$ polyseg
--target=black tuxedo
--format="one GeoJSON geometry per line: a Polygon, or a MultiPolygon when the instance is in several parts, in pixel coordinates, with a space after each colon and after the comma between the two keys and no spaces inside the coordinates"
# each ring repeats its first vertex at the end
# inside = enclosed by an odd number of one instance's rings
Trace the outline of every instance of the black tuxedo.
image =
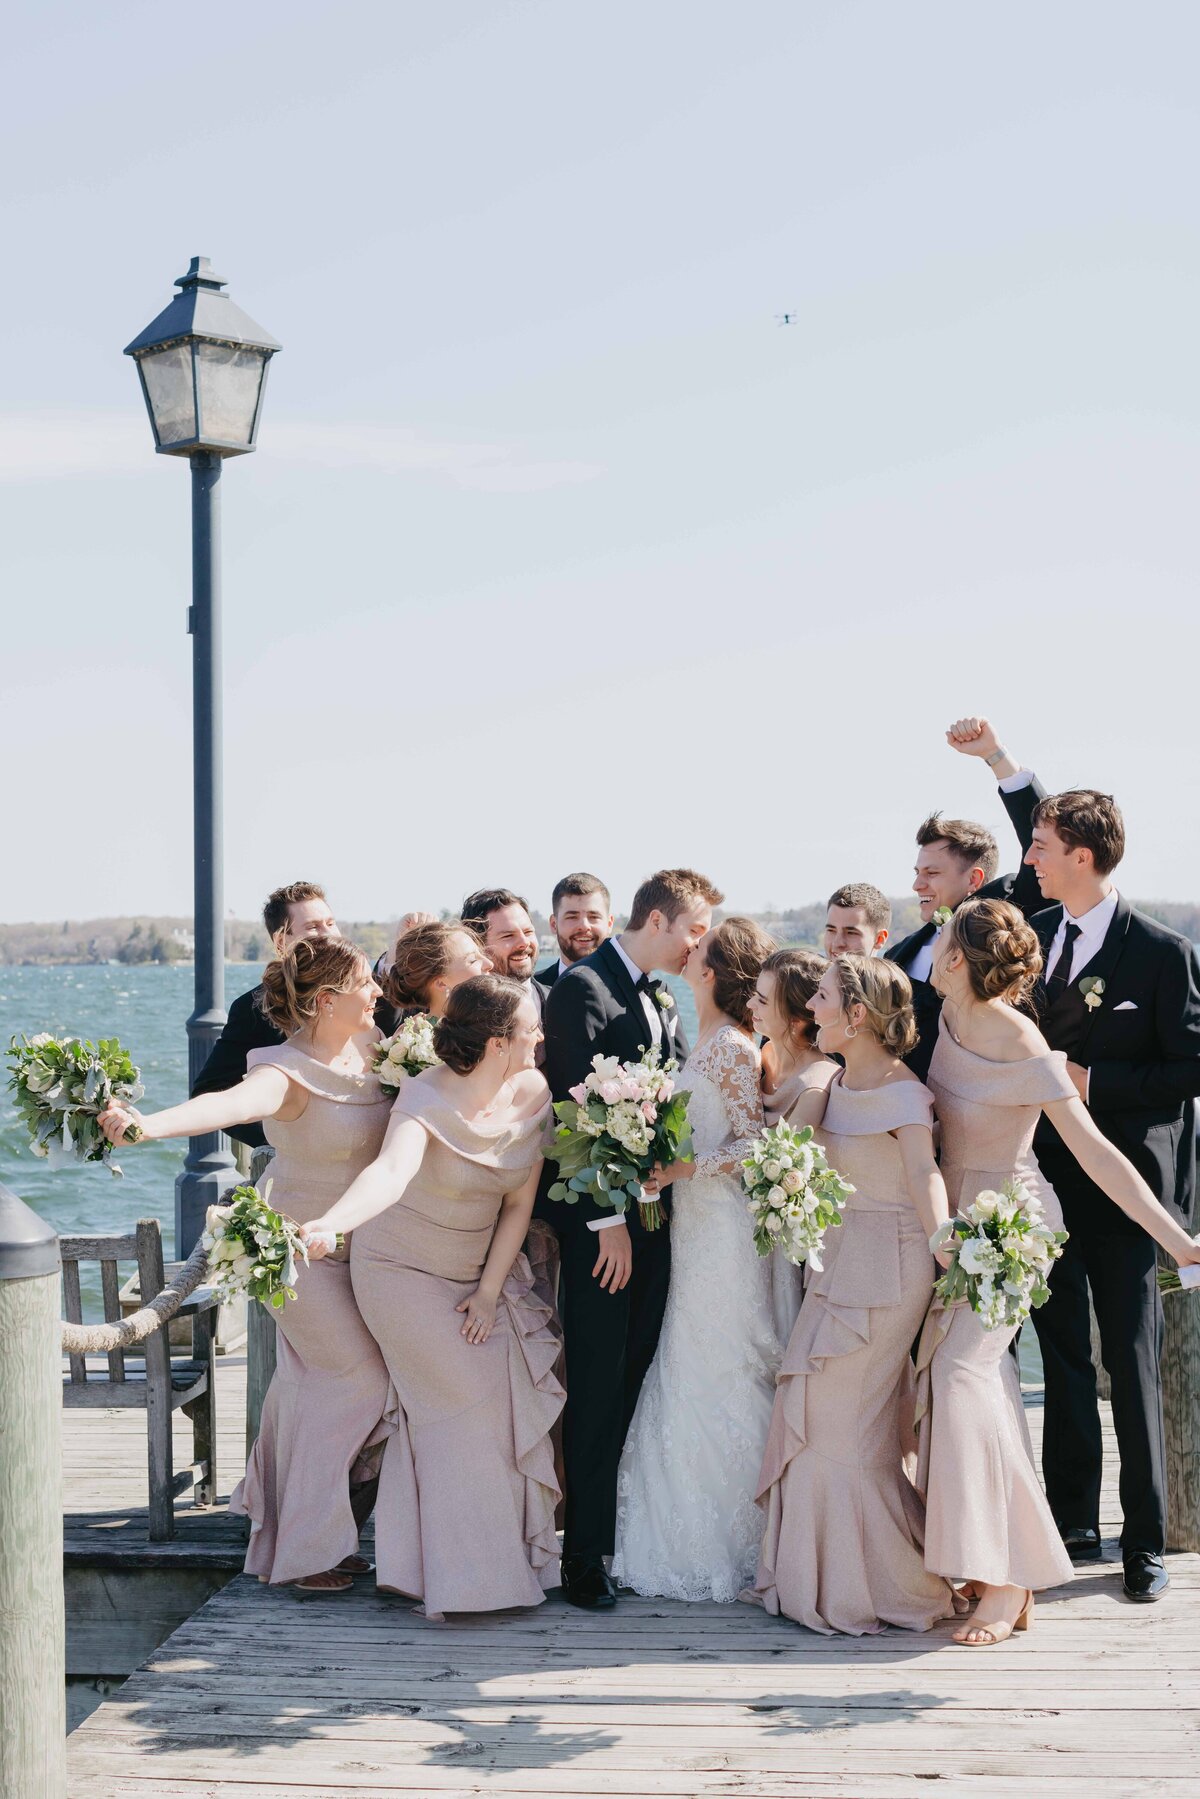
{"type": "MultiPolygon", "coordinates": [[[[251,1050],[282,1045],[286,1040],[284,1034],[271,1024],[261,1007],[264,988],[260,985],[234,999],[230,1006],[226,1023],[204,1066],[191,1089],[191,1097],[228,1090],[240,1084],[247,1071],[247,1058],[251,1050]]],[[[227,1134],[232,1138],[253,1148],[264,1146],[267,1140],[261,1125],[252,1123],[233,1127],[227,1134]]]]}
{"type": "MultiPolygon", "coordinates": [[[[596,1560],[614,1549],[617,1470],[625,1435],[661,1329],[670,1271],[669,1227],[646,1233],[634,1205],[625,1214],[634,1249],[631,1282],[616,1295],[602,1290],[592,1272],[601,1249],[601,1234],[588,1229],[589,1220],[612,1216],[584,1195],[573,1205],[548,1199],[548,1189],[558,1177],[556,1167],[548,1161],[539,1188],[536,1215],[556,1230],[562,1252],[559,1301],[565,1337],[567,1399],[562,1426],[566,1492],[564,1555],[596,1560]]],[[[548,985],[545,1009],[545,1072],[554,1101],[562,1100],[590,1072],[595,1054],[615,1055],[624,1061],[640,1057],[651,1041],[650,1027],[635,983],[610,940],[548,985]]],[[[663,1011],[663,1051],[684,1060],[687,1046],[673,1006],[663,1011]]]]}
{"type": "MultiPolygon", "coordinates": [[[[1035,776],[1027,785],[1011,793],[1001,791],[1000,796],[1016,832],[1023,858],[1017,872],[1001,875],[981,887],[975,897],[1004,899],[1014,904],[1027,918],[1041,907],[1042,901],[1035,873],[1023,860],[1032,842],[1033,815],[1038,803],[1045,797],[1045,790],[1035,776]]],[[[914,1013],[919,1042],[905,1061],[922,1082],[926,1080],[938,1032],[942,1000],[929,981],[912,979],[914,1013]]],[[[931,921],[918,928],[893,949],[885,950],[886,957],[908,972],[919,951],[934,938],[937,928],[931,921]]]]}
{"type": "MultiPolygon", "coordinates": [[[[1034,1151],[1062,1206],[1069,1241],[1050,1278],[1051,1299],[1033,1315],[1045,1364],[1046,1400],[1043,1465],[1050,1504],[1063,1527],[1097,1527],[1102,1453],[1088,1314],[1089,1286],[1112,1385],[1113,1418],[1121,1457],[1122,1551],[1161,1553],[1165,1545],[1166,1505],[1160,1375],[1162,1315],[1156,1280],[1156,1249],[1150,1237],[1113,1205],[1074,1160],[1047,1119],[1041,1120],[1034,1151]]],[[[1128,1157],[1165,1207],[1189,1229],[1195,1190],[1195,1098],[1200,1092],[1200,962],[1186,940],[1119,899],[1099,952],[1077,968],[1051,1004],[1038,985],[1042,1028],[1051,1046],[1090,1071],[1087,1106],[1097,1127],[1128,1157]],[[1105,981],[1100,1005],[1089,1009],[1077,983],[1085,976],[1105,981]]],[[[1031,920],[1047,953],[1063,914],[1057,905],[1031,920]]]]}

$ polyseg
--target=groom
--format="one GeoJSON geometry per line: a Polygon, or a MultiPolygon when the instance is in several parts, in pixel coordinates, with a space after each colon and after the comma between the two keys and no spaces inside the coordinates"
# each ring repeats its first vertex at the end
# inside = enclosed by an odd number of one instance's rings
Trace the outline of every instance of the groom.
{"type": "MultiPolygon", "coordinates": [[[[669,1228],[645,1232],[635,1205],[622,1217],[582,1196],[573,1206],[547,1198],[557,1170],[547,1162],[535,1215],[557,1230],[561,1251],[560,1304],[564,1330],[568,1393],[563,1423],[566,1504],[562,1570],[563,1593],[570,1603],[588,1609],[611,1609],[617,1591],[603,1561],[614,1549],[618,1463],[640,1387],[653,1358],[665,1309],[670,1263],[669,1228]]],[[[666,986],[650,977],[657,970],[677,975],[711,924],[712,909],[724,897],[708,879],[690,869],[671,869],[654,874],[637,889],[626,929],[560,975],[546,995],[544,1071],[556,1102],[590,1073],[597,1053],[635,1060],[653,1045],[682,1063],[688,1049],[666,986]]]]}

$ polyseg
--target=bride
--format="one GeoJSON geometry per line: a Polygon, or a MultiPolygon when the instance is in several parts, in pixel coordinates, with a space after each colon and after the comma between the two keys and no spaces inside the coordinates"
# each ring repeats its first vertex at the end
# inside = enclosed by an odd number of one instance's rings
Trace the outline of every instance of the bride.
{"type": "Polygon", "coordinates": [[[762,963],[775,946],[751,920],[733,917],[706,933],[683,972],[695,998],[700,1036],[684,1071],[697,1159],[656,1171],[658,1187],[672,1186],[670,1287],[659,1345],[640,1394],[620,1463],[613,1578],[643,1594],[693,1601],[732,1602],[755,1573],[763,1524],[754,1493],[769,1426],[782,1347],[773,1326],[770,1269],[754,1249],[741,1181],[741,1162],[764,1123],[758,1056],[748,1010],[762,963]]]}

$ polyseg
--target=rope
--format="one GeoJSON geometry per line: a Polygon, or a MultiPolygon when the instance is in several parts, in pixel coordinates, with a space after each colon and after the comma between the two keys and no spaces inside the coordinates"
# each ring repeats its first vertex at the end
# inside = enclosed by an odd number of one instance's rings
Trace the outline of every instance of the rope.
{"type": "Polygon", "coordinates": [[[207,1272],[208,1256],[201,1239],[175,1278],[146,1305],[118,1322],[89,1326],[61,1323],[63,1352],[76,1355],[105,1353],[137,1344],[169,1322],[185,1299],[201,1284],[207,1272]]]}

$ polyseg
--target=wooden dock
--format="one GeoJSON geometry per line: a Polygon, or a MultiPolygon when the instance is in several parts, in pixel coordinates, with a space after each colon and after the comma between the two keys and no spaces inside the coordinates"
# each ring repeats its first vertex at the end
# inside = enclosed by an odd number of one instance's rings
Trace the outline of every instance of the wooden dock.
{"type": "MultiPolygon", "coordinates": [[[[378,1799],[388,1795],[612,1795],[619,1799],[674,1795],[837,1795],[841,1799],[900,1799],[932,1791],[991,1799],[1183,1799],[1200,1785],[1200,1555],[1170,1557],[1172,1592],[1156,1607],[1124,1602],[1116,1547],[1115,1448],[1109,1431],[1105,1495],[1106,1561],[1040,1601],[1033,1632],[978,1652],[950,1644],[948,1624],[925,1638],[895,1631],[867,1639],[825,1639],[744,1606],[697,1606],[624,1598],[614,1616],[580,1614],[553,1597],[538,1611],[429,1624],[401,1600],[377,1596],[369,1579],[344,1598],[306,1599],[238,1576],[208,1600],[69,1738],[70,1799],[378,1799]]],[[[68,1414],[68,1544],[95,1545],[105,1528],[121,1535],[135,1526],[118,1522],[144,1479],[135,1431],[118,1470],[105,1437],[103,1505],[89,1505],[101,1443],[84,1441],[94,1415],[68,1414]]],[[[222,1368],[222,1493],[240,1471],[239,1369],[222,1368]]],[[[183,1524],[177,1560],[189,1539],[216,1558],[229,1554],[238,1525],[221,1512],[183,1524]]],[[[1040,1394],[1026,1396],[1035,1439],[1041,1428],[1040,1394]]]]}

